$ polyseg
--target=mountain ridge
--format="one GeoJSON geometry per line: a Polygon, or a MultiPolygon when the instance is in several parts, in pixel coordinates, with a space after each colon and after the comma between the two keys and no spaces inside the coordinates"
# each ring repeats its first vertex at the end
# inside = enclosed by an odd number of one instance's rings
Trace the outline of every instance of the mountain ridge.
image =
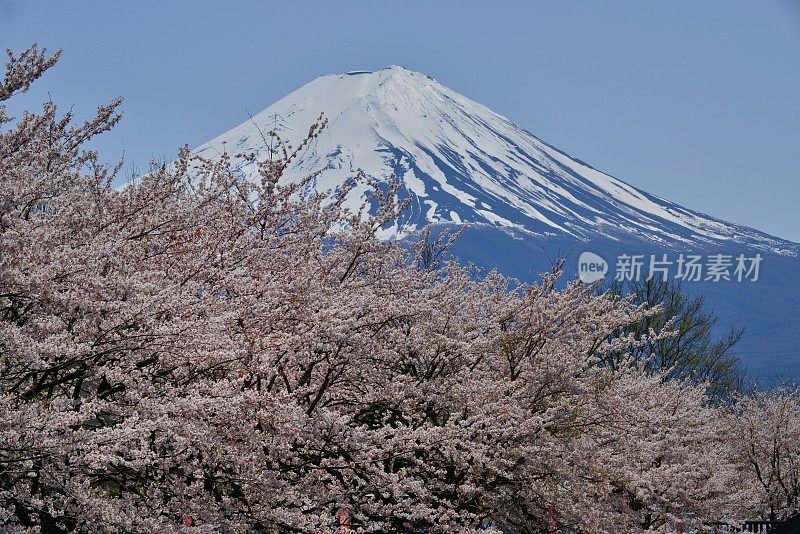
{"type": "MultiPolygon", "coordinates": [[[[658,197],[603,172],[545,142],[506,117],[450,89],[429,76],[395,65],[375,71],[357,71],[319,76],[235,128],[198,147],[195,152],[212,156],[225,146],[231,153],[250,152],[264,158],[263,132],[272,129],[295,145],[321,112],[325,113],[329,126],[290,167],[287,179],[295,179],[324,168],[317,187],[334,190],[360,170],[382,182],[394,173],[401,180],[405,195],[412,199],[410,211],[402,216],[397,226],[384,232],[383,237],[399,237],[428,223],[486,223],[541,235],[568,235],[587,241],[599,236],[614,239],[636,239],[665,246],[708,248],[729,243],[788,256],[800,256],[800,245],[745,226],[726,222],[658,197]]],[[[354,193],[351,207],[356,208],[364,201],[366,185],[354,193]]],[[[245,163],[240,170],[249,173],[245,163]]]]}

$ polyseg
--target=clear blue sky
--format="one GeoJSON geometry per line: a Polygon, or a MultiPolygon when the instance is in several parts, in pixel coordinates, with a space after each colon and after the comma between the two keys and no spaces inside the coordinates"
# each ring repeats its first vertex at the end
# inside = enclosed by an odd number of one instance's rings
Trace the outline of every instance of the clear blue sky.
{"type": "Polygon", "coordinates": [[[255,113],[318,75],[399,64],[426,73],[471,98],[485,104],[568,153],[652,193],[706,213],[800,242],[800,0],[547,1],[488,2],[456,1],[222,1],[194,0],[78,1],[0,0],[0,47],[20,49],[35,41],[50,48],[64,48],[63,59],[24,103],[39,102],[49,92],[60,105],[71,106],[84,118],[98,104],[123,95],[125,115],[120,126],[95,144],[108,160],[122,156],[144,169],[151,157],[171,158],[180,144],[195,146],[247,119],[245,108],[255,113]]]}

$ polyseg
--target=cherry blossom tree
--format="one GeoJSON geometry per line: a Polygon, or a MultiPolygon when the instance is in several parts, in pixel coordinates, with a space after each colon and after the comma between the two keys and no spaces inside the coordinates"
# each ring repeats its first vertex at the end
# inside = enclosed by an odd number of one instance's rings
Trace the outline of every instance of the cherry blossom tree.
{"type": "Polygon", "coordinates": [[[740,397],[734,407],[728,432],[734,451],[734,458],[742,474],[743,484],[751,491],[751,517],[774,520],[792,516],[800,512],[800,393],[797,389],[779,388],[773,391],[757,391],[747,396],[740,397]]]}
{"type": "MultiPolygon", "coordinates": [[[[111,187],[119,167],[105,167],[84,143],[117,123],[120,101],[114,101],[78,127],[50,103],[14,122],[0,107],[0,348],[0,521],[10,530],[169,532],[173,531],[374,532],[647,532],[681,522],[710,531],[712,521],[733,519],[750,497],[734,490],[740,475],[728,438],[730,414],[706,400],[703,386],[666,377],[618,357],[671,334],[664,331],[620,335],[621,327],[644,320],[654,310],[576,281],[557,290],[558,271],[544,274],[540,285],[521,285],[494,272],[485,276],[433,254],[427,232],[415,243],[382,242],[375,234],[403,210],[398,184],[373,187],[373,195],[356,214],[343,207],[351,188],[320,193],[311,187],[315,176],[294,183],[282,179],[283,169],[324,128],[324,118],[310,128],[306,141],[294,150],[279,144],[273,158],[257,162],[260,180],[248,181],[236,172],[227,155],[209,161],[182,149],[174,163],[158,167],[122,188],[111,187]],[[620,365],[600,365],[612,353],[620,365]]],[[[0,102],[25,89],[58,59],[35,47],[9,59],[0,102]]]]}
{"type": "MultiPolygon", "coordinates": [[[[744,329],[732,329],[723,336],[714,338],[718,320],[713,311],[707,311],[704,295],[690,297],[684,291],[680,283],[651,279],[644,281],[632,281],[622,284],[616,281],[610,288],[619,294],[633,295],[634,302],[659,307],[659,313],[648,316],[643,322],[627,326],[625,330],[637,333],[646,333],[652,329],[660,331],[669,326],[673,333],[637,351],[637,358],[644,362],[649,368],[668,373],[670,378],[687,378],[699,383],[706,383],[710,394],[724,401],[729,400],[743,389],[744,375],[738,357],[733,351],[743,335],[744,329]]],[[[614,365],[613,357],[608,363],[614,365]]]]}

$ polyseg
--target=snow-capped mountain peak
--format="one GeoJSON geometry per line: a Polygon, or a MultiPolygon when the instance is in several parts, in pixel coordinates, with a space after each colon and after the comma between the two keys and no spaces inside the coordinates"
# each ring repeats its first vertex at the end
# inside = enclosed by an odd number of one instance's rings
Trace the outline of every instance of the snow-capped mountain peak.
{"type": "MultiPolygon", "coordinates": [[[[452,90],[427,75],[394,65],[382,69],[321,76],[291,93],[241,125],[195,149],[209,158],[225,149],[232,154],[253,152],[266,158],[269,150],[263,134],[272,129],[291,144],[296,146],[322,112],[328,120],[328,126],[292,166],[286,179],[295,179],[324,168],[316,187],[333,190],[360,171],[379,180],[388,180],[392,173],[401,179],[405,193],[412,198],[411,208],[385,236],[398,236],[428,223],[481,223],[529,233],[567,235],[585,240],[596,236],[624,240],[629,237],[670,246],[707,246],[727,242],[795,256],[800,250],[799,246],[748,228],[721,221],[654,196],[595,169],[545,143],[506,118],[452,90]]],[[[360,205],[368,186],[363,185],[351,194],[352,208],[360,205]]],[[[242,172],[255,172],[243,163],[242,172]]]]}

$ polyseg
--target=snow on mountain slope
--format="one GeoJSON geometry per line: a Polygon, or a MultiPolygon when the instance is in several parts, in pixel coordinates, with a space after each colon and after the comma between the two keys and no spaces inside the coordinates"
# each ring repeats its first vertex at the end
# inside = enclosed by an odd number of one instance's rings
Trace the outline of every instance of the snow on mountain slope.
{"type": "MultiPolygon", "coordinates": [[[[273,129],[284,139],[296,146],[322,111],[329,122],[325,130],[292,165],[286,179],[295,179],[324,168],[315,185],[320,189],[336,189],[362,169],[370,177],[385,181],[393,174],[400,178],[412,207],[384,237],[400,236],[429,222],[460,223],[483,223],[534,234],[571,236],[586,241],[597,236],[623,242],[633,238],[669,247],[708,247],[728,243],[791,256],[800,255],[799,245],[692,211],[647,193],[599,171],[541,141],[506,118],[448,88],[428,76],[395,65],[379,71],[322,76],[290,94],[241,125],[197,148],[195,152],[212,158],[226,149],[231,154],[256,152],[261,159],[269,155],[264,133],[273,129]]],[[[359,207],[368,186],[362,185],[351,194],[350,206],[359,207]]],[[[243,173],[256,171],[240,161],[243,173]]]]}

